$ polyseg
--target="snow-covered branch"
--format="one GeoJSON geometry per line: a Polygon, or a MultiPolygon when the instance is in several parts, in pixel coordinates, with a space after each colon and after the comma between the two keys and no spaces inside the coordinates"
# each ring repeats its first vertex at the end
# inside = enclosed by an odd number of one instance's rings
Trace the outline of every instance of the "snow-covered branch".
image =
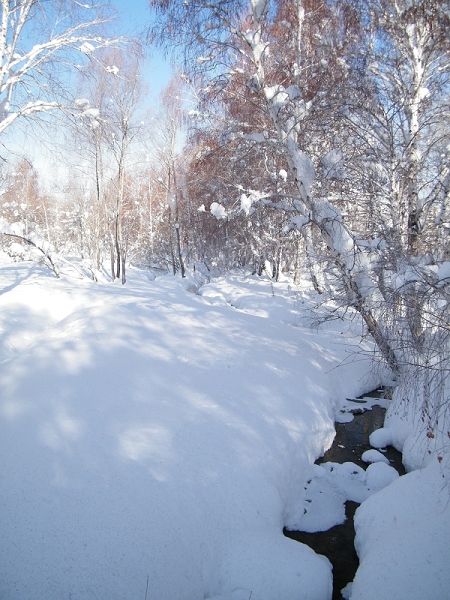
{"type": "Polygon", "coordinates": [[[46,266],[54,273],[57,278],[60,277],[59,272],[51,255],[52,251],[51,245],[34,232],[31,232],[25,235],[23,224],[19,223],[8,224],[4,219],[0,219],[0,235],[17,239],[33,247],[41,253],[45,261],[46,266]]]}
{"type": "Polygon", "coordinates": [[[79,63],[87,56],[90,60],[95,50],[115,44],[119,41],[105,37],[102,30],[110,19],[98,12],[96,6],[96,14],[93,18],[86,19],[86,12],[91,6],[65,1],[57,5],[39,0],[1,0],[2,12],[0,35],[0,133],[21,117],[28,117],[38,113],[53,110],[63,104],[58,90],[63,90],[67,85],[64,81],[64,75],[58,69],[79,68],[79,63]]]}

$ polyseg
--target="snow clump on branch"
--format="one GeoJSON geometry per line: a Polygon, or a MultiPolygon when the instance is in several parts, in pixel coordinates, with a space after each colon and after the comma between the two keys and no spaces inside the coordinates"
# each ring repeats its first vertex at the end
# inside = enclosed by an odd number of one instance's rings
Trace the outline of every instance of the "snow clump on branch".
{"type": "Polygon", "coordinates": [[[254,18],[257,23],[266,13],[268,9],[268,0],[251,0],[251,2],[254,18]]]}
{"type": "Polygon", "coordinates": [[[245,193],[241,194],[240,199],[241,210],[248,216],[251,210],[253,203],[257,202],[268,195],[258,191],[253,190],[249,190],[249,194],[247,196],[245,193]]]}
{"type": "Polygon", "coordinates": [[[210,207],[210,211],[212,215],[216,217],[218,219],[226,218],[226,211],[223,205],[220,204],[216,202],[213,202],[210,207]]]}
{"type": "Polygon", "coordinates": [[[95,47],[91,44],[88,42],[84,42],[79,48],[80,51],[85,54],[88,55],[92,54],[95,50],[95,47]]]}

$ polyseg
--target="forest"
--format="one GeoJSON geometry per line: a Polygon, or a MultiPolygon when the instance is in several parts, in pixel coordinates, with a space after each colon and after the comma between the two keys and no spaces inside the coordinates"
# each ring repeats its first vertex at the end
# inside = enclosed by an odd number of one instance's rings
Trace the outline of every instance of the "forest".
{"type": "Polygon", "coordinates": [[[125,35],[115,23],[115,5],[71,0],[1,0],[0,162],[0,244],[2,264],[35,264],[44,278],[63,279],[69,266],[83,282],[113,286],[114,293],[135,294],[128,273],[144,272],[153,280],[168,275],[201,286],[244,274],[274,285],[289,281],[289,291],[309,287],[315,293],[314,325],[319,328],[357,322],[359,337],[390,394],[396,411],[415,432],[406,444],[401,443],[406,471],[418,469],[431,457],[448,481],[450,434],[450,2],[439,0],[149,0],[147,21],[136,36],[125,35]],[[149,104],[151,82],[143,70],[151,52],[167,56],[174,72],[157,100],[149,104]]]}
{"type": "Polygon", "coordinates": [[[449,8],[446,2],[404,0],[393,3],[386,0],[207,2],[150,2],[153,17],[140,40],[108,37],[109,7],[85,7],[69,1],[41,5],[38,1],[2,2],[2,136],[19,127],[36,140],[56,141],[54,150],[67,169],[58,186],[45,190],[29,157],[18,155],[3,161],[1,207],[3,249],[9,256],[22,258],[32,251],[58,275],[58,261],[68,256],[79,257],[81,270],[95,280],[100,272],[125,284],[127,263],[184,277],[186,269],[195,269],[207,277],[242,268],[277,281],[281,272],[292,274],[294,283],[308,277],[318,293],[360,314],[380,356],[411,401],[420,403],[430,440],[434,439],[445,400],[448,371],[450,184],[449,159],[449,8]],[[169,50],[178,70],[162,93],[159,108],[143,110],[146,88],[140,69],[144,49],[153,44],[169,50]]]}

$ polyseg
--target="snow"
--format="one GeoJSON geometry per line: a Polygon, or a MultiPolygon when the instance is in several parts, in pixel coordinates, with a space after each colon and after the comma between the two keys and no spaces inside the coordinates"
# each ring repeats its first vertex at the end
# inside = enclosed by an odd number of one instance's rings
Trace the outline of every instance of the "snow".
{"type": "Polygon", "coordinates": [[[90,107],[90,103],[89,99],[83,98],[78,98],[80,99],[76,99],[74,103],[76,107],[82,110],[88,109],[90,107]]]}
{"type": "Polygon", "coordinates": [[[92,53],[95,49],[95,48],[92,44],[88,42],[84,42],[79,48],[80,51],[85,54],[88,55],[92,54],[92,53]]]}
{"type": "Polygon", "coordinates": [[[241,210],[247,215],[248,215],[250,210],[252,206],[252,201],[251,197],[250,197],[245,194],[241,194],[240,199],[241,210]]]}
{"type": "Polygon", "coordinates": [[[106,71],[116,76],[118,76],[119,72],[119,68],[115,65],[111,65],[113,66],[106,66],[106,71]]]}
{"type": "Polygon", "coordinates": [[[370,434],[369,439],[370,445],[376,448],[385,448],[389,445],[393,445],[392,432],[387,428],[384,427],[374,431],[370,434]]]}
{"type": "Polygon", "coordinates": [[[16,242],[12,242],[14,243],[10,244],[9,251],[12,255],[20,257],[24,256],[26,252],[22,245],[16,242]]]}
{"type": "Polygon", "coordinates": [[[11,235],[24,236],[25,226],[22,222],[17,222],[10,224],[4,219],[0,217],[0,232],[11,235]]]}
{"type": "Polygon", "coordinates": [[[438,272],[438,276],[439,280],[445,280],[450,279],[450,261],[442,262],[439,266],[438,272]]]}
{"type": "Polygon", "coordinates": [[[364,462],[369,463],[383,462],[387,464],[389,464],[389,460],[380,452],[376,450],[371,449],[366,451],[362,454],[361,458],[364,462]]]}
{"type": "Polygon", "coordinates": [[[400,476],[395,469],[384,462],[377,461],[369,465],[366,471],[366,483],[368,488],[373,491],[378,491],[387,486],[400,476]]]}
{"type": "Polygon", "coordinates": [[[320,525],[329,507],[333,522],[342,517],[343,502],[349,497],[365,500],[357,513],[357,546],[362,562],[353,586],[352,598],[445,598],[439,590],[448,589],[448,543],[449,501],[439,470],[426,470],[399,477],[383,462],[371,464],[366,471],[353,464],[312,466],[330,445],[334,435],[334,421],[352,397],[373,388],[378,382],[371,362],[356,354],[361,327],[356,320],[329,323],[315,331],[305,324],[315,297],[309,290],[256,277],[227,276],[202,286],[193,278],[157,277],[130,267],[126,286],[93,282],[65,271],[58,281],[50,272],[22,262],[0,267],[0,445],[1,565],[0,598],[7,600],[51,600],[59,598],[111,600],[146,598],[171,599],[330,600],[331,570],[328,560],[282,535],[282,528],[301,519],[304,505],[319,504],[319,496],[327,497],[315,518],[320,525]],[[409,595],[396,596],[398,572],[409,595]],[[411,560],[413,580],[421,578],[416,587],[409,584],[411,560]]]}
{"type": "Polygon", "coordinates": [[[379,600],[435,599],[444,600],[448,598],[450,589],[449,550],[448,538],[450,531],[449,489],[443,482],[439,464],[435,462],[425,469],[416,471],[398,478],[390,485],[371,497],[357,509],[355,520],[356,536],[356,547],[361,563],[351,589],[350,600],[379,600]]]}
{"type": "Polygon", "coordinates": [[[251,3],[253,11],[254,18],[257,23],[261,18],[267,11],[268,7],[268,0],[251,0],[251,3]]]}
{"type": "Polygon", "coordinates": [[[389,484],[399,476],[395,469],[383,463],[371,464],[366,471],[353,462],[348,462],[341,464],[333,462],[327,462],[320,465],[314,465],[312,478],[308,481],[305,487],[305,496],[302,502],[297,506],[297,511],[286,524],[288,529],[310,532],[324,531],[345,521],[345,502],[349,500],[360,503],[365,501],[371,495],[389,484]]]}
{"type": "Polygon", "coordinates": [[[250,214],[253,203],[260,201],[262,199],[268,196],[262,192],[254,190],[248,190],[248,194],[242,193],[240,197],[240,205],[241,209],[247,217],[250,214]]]}
{"type": "Polygon", "coordinates": [[[309,223],[310,219],[309,216],[297,216],[299,215],[291,217],[290,222],[292,228],[297,228],[299,231],[305,225],[309,223]]]}
{"type": "Polygon", "coordinates": [[[272,113],[275,118],[277,117],[278,113],[285,105],[290,99],[289,95],[282,86],[278,85],[273,86],[268,86],[264,87],[264,93],[267,100],[270,104],[272,113]]]}
{"type": "Polygon", "coordinates": [[[421,277],[417,270],[412,267],[408,265],[403,268],[403,270],[396,274],[392,278],[392,285],[395,290],[399,290],[406,285],[410,283],[417,282],[421,282],[421,277]]]}
{"type": "Polygon", "coordinates": [[[266,137],[263,132],[253,132],[250,134],[244,134],[242,138],[250,141],[254,141],[258,143],[261,143],[266,141],[266,137]]]}
{"type": "Polygon", "coordinates": [[[323,156],[321,160],[322,165],[325,171],[325,179],[334,179],[343,180],[344,176],[344,171],[343,167],[345,158],[343,153],[341,149],[333,149],[323,156]]]}
{"type": "Polygon", "coordinates": [[[0,121],[2,121],[8,117],[10,107],[10,103],[7,98],[4,98],[0,103],[0,121]]]}
{"type": "Polygon", "coordinates": [[[82,115],[85,117],[92,117],[95,119],[99,117],[100,116],[100,112],[98,108],[87,108],[83,111],[82,115]]]}
{"type": "Polygon", "coordinates": [[[291,85],[285,90],[289,97],[291,101],[294,101],[301,97],[302,95],[301,91],[299,87],[294,85],[291,85]]]}
{"type": "Polygon", "coordinates": [[[214,54],[211,54],[205,57],[203,56],[198,57],[196,62],[199,64],[200,64],[211,61],[215,58],[214,54]]]}
{"type": "Polygon", "coordinates": [[[226,211],[224,206],[216,202],[212,202],[210,206],[210,211],[212,215],[218,219],[226,218],[226,211]]]}
{"type": "Polygon", "coordinates": [[[449,449],[450,428],[448,405],[448,400],[450,392],[450,382],[448,378],[433,400],[427,404],[427,412],[423,411],[421,406],[418,411],[413,399],[411,401],[412,392],[420,382],[418,375],[405,379],[403,385],[395,388],[392,402],[388,408],[382,430],[373,433],[369,441],[378,447],[382,447],[383,443],[390,444],[402,453],[402,461],[407,471],[420,470],[432,462],[439,462],[449,477],[450,458],[449,449]]]}
{"type": "Polygon", "coordinates": [[[342,423],[351,422],[354,418],[353,410],[368,410],[375,406],[379,406],[383,408],[388,408],[388,402],[385,398],[369,397],[365,397],[361,399],[351,398],[346,398],[345,401],[341,402],[340,410],[339,414],[335,415],[335,422],[342,423]]]}
{"type": "Polygon", "coordinates": [[[95,108],[88,108],[83,111],[82,115],[85,116],[94,118],[94,119],[99,117],[100,113],[99,109],[95,108]]]}
{"type": "Polygon", "coordinates": [[[314,166],[310,158],[299,149],[293,140],[289,139],[287,143],[288,149],[290,152],[296,174],[297,179],[303,183],[306,195],[309,195],[311,186],[314,179],[315,173],[314,166]]]}

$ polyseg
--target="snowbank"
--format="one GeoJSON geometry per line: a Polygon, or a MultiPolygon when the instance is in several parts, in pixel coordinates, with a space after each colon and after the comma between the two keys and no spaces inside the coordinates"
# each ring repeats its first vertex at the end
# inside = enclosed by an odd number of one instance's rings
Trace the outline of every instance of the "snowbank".
{"type": "Polygon", "coordinates": [[[389,484],[399,476],[395,469],[385,464],[371,464],[366,471],[353,462],[346,462],[342,464],[329,461],[318,465],[314,465],[311,479],[306,483],[304,499],[297,512],[286,525],[291,531],[317,532],[326,531],[335,525],[342,524],[346,520],[345,509],[345,502],[349,500],[358,503],[362,503],[373,494],[389,484]]]}
{"type": "Polygon", "coordinates": [[[361,563],[351,588],[350,600],[448,600],[450,591],[449,546],[448,541],[450,530],[449,488],[443,483],[442,470],[436,460],[426,468],[400,477],[390,485],[368,499],[358,509],[355,517],[356,547],[361,563]]]}
{"type": "MultiPolygon", "coordinates": [[[[450,547],[448,543],[450,532],[450,503],[448,439],[448,415],[444,404],[433,422],[440,426],[430,433],[412,397],[399,387],[395,391],[393,400],[387,412],[384,427],[373,432],[370,437],[370,445],[380,449],[393,444],[402,454],[402,459],[406,469],[411,472],[401,477],[361,504],[356,512],[355,523],[356,536],[355,545],[360,561],[360,565],[353,583],[347,588],[345,597],[351,600],[422,600],[447,600],[450,596],[450,547]]],[[[368,468],[390,469],[384,462],[377,462],[368,468]]]]}
{"type": "Polygon", "coordinates": [[[0,369],[1,553],[0,597],[5,600],[52,600],[56,598],[122,600],[142,598],[168,599],[247,598],[254,600],[328,600],[331,595],[330,563],[305,546],[283,537],[282,530],[303,500],[305,482],[311,475],[313,462],[331,443],[334,434],[333,417],[341,399],[363,392],[373,385],[367,362],[347,360],[355,354],[357,338],[341,323],[338,331],[317,332],[300,326],[301,301],[285,286],[275,287],[275,297],[268,281],[219,280],[196,295],[185,290],[175,278],[160,278],[151,283],[144,274],[130,269],[127,287],[54,277],[21,265],[0,268],[1,351],[3,359],[0,369]]]}

